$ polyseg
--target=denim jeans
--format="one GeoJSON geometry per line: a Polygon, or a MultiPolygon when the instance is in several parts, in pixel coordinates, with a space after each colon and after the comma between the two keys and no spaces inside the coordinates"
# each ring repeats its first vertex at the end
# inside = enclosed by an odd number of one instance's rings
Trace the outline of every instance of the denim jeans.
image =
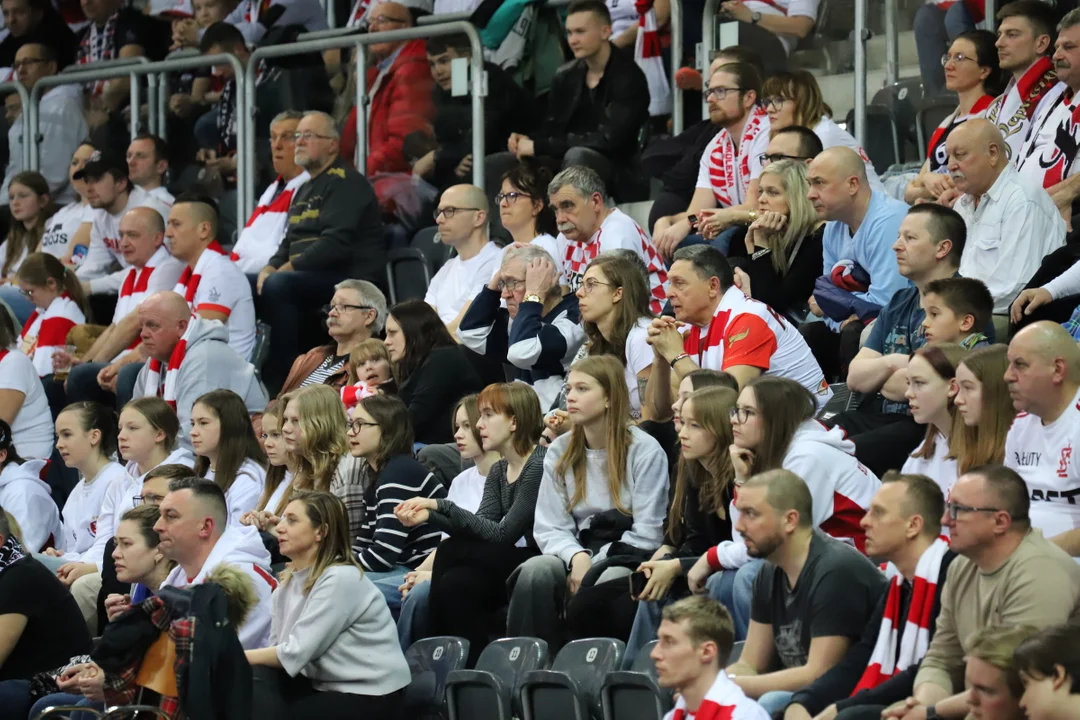
{"type": "Polygon", "coordinates": [[[398,620],[398,630],[399,640],[403,652],[407,650],[415,641],[429,636],[429,601],[431,584],[428,580],[413,586],[401,604],[398,620]]]}
{"type": "Polygon", "coordinates": [[[4,302],[11,310],[14,314],[20,326],[19,330],[33,312],[35,307],[27,298],[23,296],[18,286],[7,284],[0,286],[0,301],[4,302]]]}
{"type": "Polygon", "coordinates": [[[761,696],[757,702],[771,716],[777,713],[782,713],[790,703],[794,694],[792,691],[770,691],[761,696]]]}
{"type": "Polygon", "coordinates": [[[975,24],[963,2],[956,2],[946,10],[942,10],[936,5],[926,4],[919,7],[914,16],[913,26],[925,97],[933,97],[945,90],[944,69],[939,59],[948,51],[950,43],[961,33],[975,29],[975,24]]]}
{"type": "MultiPolygon", "coordinates": [[[[144,363],[131,363],[122,367],[117,375],[116,390],[115,395],[101,388],[97,381],[98,374],[105,367],[105,363],[84,363],[71,368],[66,384],[66,404],[85,401],[94,401],[109,406],[114,406],[119,410],[137,394],[141,395],[134,386],[138,375],[144,363]]],[[[55,414],[62,408],[52,408],[55,414]]],[[[56,399],[50,395],[50,400],[56,399]]]]}
{"type": "Polygon", "coordinates": [[[404,583],[405,575],[413,570],[405,566],[400,566],[391,570],[380,572],[367,571],[363,574],[373,582],[383,595],[393,616],[397,619],[402,605],[402,598],[399,588],[404,583]]]}

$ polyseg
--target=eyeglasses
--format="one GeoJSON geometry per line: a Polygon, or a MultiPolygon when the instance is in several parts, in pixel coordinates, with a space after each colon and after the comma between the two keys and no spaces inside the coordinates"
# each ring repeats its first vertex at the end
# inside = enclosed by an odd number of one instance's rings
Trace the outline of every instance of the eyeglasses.
{"type": "Polygon", "coordinates": [[[443,214],[448,220],[454,217],[455,213],[461,211],[480,211],[480,208],[461,208],[450,206],[446,206],[448,207],[435,209],[433,213],[433,217],[437,222],[443,214]]]}
{"type": "Polygon", "coordinates": [[[407,25],[409,21],[402,19],[395,18],[387,16],[381,15],[371,18],[368,22],[369,27],[377,25],[407,25]]]}
{"type": "Polygon", "coordinates": [[[778,111],[782,110],[785,104],[789,99],[781,96],[775,96],[773,97],[768,97],[763,99],[762,105],[767,111],[770,107],[774,107],[778,111]]]}
{"type": "Polygon", "coordinates": [[[585,294],[590,295],[596,290],[597,286],[601,286],[616,287],[613,283],[604,282],[590,278],[581,284],[582,289],[585,294]]]}
{"type": "Polygon", "coordinates": [[[941,56],[941,63],[943,67],[951,61],[955,63],[966,61],[978,62],[975,58],[969,57],[962,53],[958,53],[953,55],[946,53],[941,56]]]}
{"type": "MultiPolygon", "coordinates": [[[[960,513],[985,512],[1001,512],[1002,508],[986,507],[977,507],[965,505],[951,501],[945,503],[945,513],[952,521],[956,521],[960,513]]],[[[1012,517],[1012,521],[1022,521],[1028,519],[1025,517],[1012,517]]]]}
{"type": "Polygon", "coordinates": [[[30,290],[22,289],[24,288],[19,288],[19,293],[24,297],[28,299],[32,299],[35,289],[31,288],[30,290]]]}
{"type": "Polygon", "coordinates": [[[155,494],[145,494],[143,495],[138,495],[133,497],[133,502],[135,506],[139,506],[145,503],[150,505],[159,506],[165,497],[155,494]]]}
{"type": "Polygon", "coordinates": [[[348,431],[353,434],[357,434],[365,427],[379,427],[378,423],[362,421],[363,420],[348,420],[347,427],[348,431]]]}
{"type": "Polygon", "coordinates": [[[790,155],[781,153],[764,153],[759,156],[760,163],[763,167],[769,164],[783,160],[804,161],[810,159],[806,157],[794,155],[790,155]]]}
{"type": "Polygon", "coordinates": [[[705,93],[706,100],[715,96],[718,101],[723,101],[729,93],[740,93],[744,91],[744,89],[739,87],[719,87],[715,88],[709,88],[705,93]]]}
{"type": "Polygon", "coordinates": [[[729,409],[729,417],[731,421],[740,424],[745,424],[750,418],[758,415],[759,414],[757,410],[753,408],[735,406],[729,409]]]}
{"type": "Polygon", "coordinates": [[[302,140],[306,142],[310,141],[315,138],[322,139],[337,139],[333,136],[320,134],[309,131],[297,132],[293,134],[294,140],[298,142],[302,140]]]}
{"type": "Polygon", "coordinates": [[[511,278],[507,278],[505,279],[501,279],[498,285],[500,291],[507,289],[514,292],[523,285],[525,281],[511,278]]]}
{"type": "Polygon", "coordinates": [[[12,63],[13,69],[17,71],[21,69],[36,64],[50,62],[43,58],[25,58],[25,59],[16,61],[12,63]]]}
{"type": "Polygon", "coordinates": [[[328,315],[332,312],[335,312],[341,314],[349,310],[374,310],[374,308],[367,306],[344,304],[328,304],[321,308],[322,313],[328,315]]]}
{"type": "Polygon", "coordinates": [[[520,198],[532,198],[532,196],[528,194],[520,192],[513,191],[508,193],[501,193],[496,195],[494,199],[495,199],[496,204],[501,205],[505,201],[509,204],[513,204],[520,198]]]}

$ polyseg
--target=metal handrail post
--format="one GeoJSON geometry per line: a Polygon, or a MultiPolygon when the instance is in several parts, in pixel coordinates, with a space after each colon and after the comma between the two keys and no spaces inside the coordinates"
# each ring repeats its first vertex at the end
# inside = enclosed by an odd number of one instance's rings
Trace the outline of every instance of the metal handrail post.
{"type": "MultiPolygon", "coordinates": [[[[142,55],[125,58],[118,58],[79,65],[73,65],[63,70],[61,74],[82,76],[88,73],[92,73],[98,70],[130,66],[145,66],[151,64],[150,59],[142,55]]],[[[138,134],[139,128],[141,93],[138,83],[138,75],[132,70],[129,75],[129,94],[130,116],[129,130],[132,138],[138,134]]],[[[153,102],[156,96],[156,84],[148,78],[148,101],[153,102]]],[[[148,126],[152,129],[156,108],[148,105],[148,126]]]]}
{"type": "MultiPolygon", "coordinates": [[[[472,96],[473,142],[473,184],[484,188],[484,96],[486,89],[483,49],[477,28],[469,22],[456,21],[446,23],[373,33],[332,37],[289,44],[257,48],[252,54],[247,67],[245,88],[248,119],[253,123],[256,109],[255,90],[255,70],[260,60],[293,56],[311,52],[321,53],[329,50],[364,46],[379,43],[397,43],[437,36],[461,34],[469,38],[472,57],[470,63],[471,70],[470,85],[472,96]]],[[[238,155],[244,169],[243,174],[250,179],[242,199],[244,210],[239,216],[245,219],[254,207],[255,140],[253,132],[244,137],[246,141],[238,155]]],[[[364,107],[357,107],[357,115],[364,111],[364,107]]],[[[559,4],[560,0],[548,4],[559,4]]]]}
{"type": "Polygon", "coordinates": [[[324,30],[314,31],[302,33],[297,36],[297,42],[303,42],[356,35],[361,33],[362,29],[358,27],[347,27],[343,28],[332,28],[324,30]]]}
{"type": "Polygon", "coordinates": [[[886,78],[889,85],[895,84],[899,79],[899,49],[897,7],[897,0],[884,0],[886,47],[886,78]]]}
{"type": "MultiPolygon", "coordinates": [[[[701,65],[700,69],[703,88],[707,88],[709,81],[709,68],[711,64],[711,57],[714,51],[716,30],[715,20],[718,12],[721,0],[707,0],[704,7],[702,20],[701,65]]],[[[703,117],[709,117],[707,96],[703,91],[702,95],[703,117]]]]}
{"type": "Polygon", "coordinates": [[[684,122],[683,92],[676,82],[677,73],[683,58],[683,21],[681,0],[671,0],[669,25],[671,40],[670,82],[672,93],[672,118],[673,134],[678,135],[684,131],[684,122]]]}
{"type": "Polygon", "coordinates": [[[355,100],[356,114],[356,144],[354,156],[354,164],[358,171],[366,175],[366,163],[368,147],[368,137],[367,133],[368,115],[366,66],[367,60],[367,48],[363,45],[357,45],[353,52],[356,63],[356,96],[355,100]]]}
{"type": "Polygon", "coordinates": [[[20,96],[21,108],[21,116],[23,123],[23,131],[22,142],[23,148],[22,161],[24,170],[30,170],[30,146],[32,143],[28,142],[28,138],[31,107],[30,97],[25,87],[16,80],[0,84],[0,93],[7,93],[14,90],[20,96]]]}
{"type": "Polygon", "coordinates": [[[867,80],[866,47],[867,36],[866,21],[867,0],[855,0],[855,18],[854,89],[854,98],[855,136],[860,146],[865,146],[866,130],[865,126],[866,118],[867,80]]]}
{"type": "Polygon", "coordinates": [[[167,115],[168,117],[169,83],[168,74],[163,72],[159,75],[158,114],[158,127],[155,133],[164,140],[167,140],[167,115]]]}
{"type": "Polygon", "coordinates": [[[985,0],[985,7],[984,5],[985,17],[983,23],[984,29],[994,32],[996,31],[996,22],[997,4],[996,0],[985,0]]]}

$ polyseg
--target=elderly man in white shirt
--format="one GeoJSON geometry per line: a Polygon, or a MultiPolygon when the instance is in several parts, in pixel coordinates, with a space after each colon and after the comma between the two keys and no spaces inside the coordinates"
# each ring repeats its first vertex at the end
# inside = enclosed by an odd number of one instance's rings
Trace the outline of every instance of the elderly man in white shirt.
{"type": "Polygon", "coordinates": [[[1023,180],[1008,161],[1003,138],[993,123],[984,119],[973,119],[967,121],[951,133],[946,142],[949,169],[958,193],[954,208],[966,222],[968,236],[959,271],[962,276],[982,280],[993,295],[995,316],[1008,314],[1010,305],[1038,269],[1042,258],[1064,244],[1066,226],[1052,199],[1041,186],[1023,180]]]}

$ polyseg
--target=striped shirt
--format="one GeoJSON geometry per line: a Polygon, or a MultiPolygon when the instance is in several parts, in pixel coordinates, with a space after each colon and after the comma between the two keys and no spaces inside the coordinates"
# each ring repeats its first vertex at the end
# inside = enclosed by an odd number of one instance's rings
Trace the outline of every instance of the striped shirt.
{"type": "Polygon", "coordinates": [[[536,549],[536,544],[532,533],[536,502],[543,473],[543,466],[546,448],[537,447],[526,461],[517,480],[511,484],[507,477],[507,463],[505,459],[496,462],[488,473],[480,506],[475,514],[462,509],[446,498],[437,501],[437,511],[430,513],[429,524],[451,534],[503,545],[512,545],[524,536],[528,547],[536,549]]]}
{"type": "Polygon", "coordinates": [[[348,354],[340,356],[331,354],[314,370],[301,382],[300,387],[305,387],[311,385],[320,385],[325,384],[329,378],[340,373],[344,370],[349,358],[348,354]]]}
{"type": "Polygon", "coordinates": [[[441,539],[441,533],[428,522],[408,529],[394,516],[394,509],[401,503],[414,497],[445,498],[446,492],[442,485],[427,468],[409,456],[400,455],[391,458],[381,472],[375,474],[365,462],[368,473],[364,483],[364,517],[353,548],[361,565],[367,570],[374,572],[387,572],[403,566],[414,569],[436,548],[441,539]]]}

